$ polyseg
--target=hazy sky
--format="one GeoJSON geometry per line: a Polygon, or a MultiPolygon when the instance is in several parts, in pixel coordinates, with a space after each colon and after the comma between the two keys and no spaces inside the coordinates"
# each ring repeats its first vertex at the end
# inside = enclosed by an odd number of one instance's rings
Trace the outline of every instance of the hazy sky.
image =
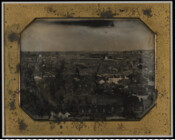
{"type": "Polygon", "coordinates": [[[73,20],[43,19],[37,19],[22,33],[21,40],[21,51],[116,51],[139,50],[143,50],[154,49],[154,35],[142,22],[137,19],[127,20],[129,19],[97,20],[79,20],[81,19],[73,20]]]}

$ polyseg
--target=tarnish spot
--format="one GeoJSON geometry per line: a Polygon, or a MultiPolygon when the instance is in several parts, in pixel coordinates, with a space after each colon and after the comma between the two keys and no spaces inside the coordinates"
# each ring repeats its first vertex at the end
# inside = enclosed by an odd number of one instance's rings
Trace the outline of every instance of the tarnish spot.
{"type": "Polygon", "coordinates": [[[109,9],[105,11],[104,9],[100,14],[100,17],[105,18],[111,18],[119,14],[115,13],[114,13],[109,9]]]}
{"type": "Polygon", "coordinates": [[[4,42],[6,47],[9,48],[13,47],[10,45],[12,45],[11,42],[16,41],[18,41],[19,44],[20,39],[20,35],[18,34],[19,32],[19,26],[20,28],[19,24],[14,24],[11,26],[7,26],[5,33],[5,42],[4,42]]]}
{"type": "Polygon", "coordinates": [[[73,127],[77,129],[79,131],[84,127],[86,127],[86,124],[84,122],[80,121],[81,122],[72,122],[73,127]]]}
{"type": "Polygon", "coordinates": [[[152,17],[152,13],[151,15],[152,11],[151,9],[145,9],[144,11],[143,9],[143,14],[147,16],[148,17],[152,17]]]}
{"type": "Polygon", "coordinates": [[[52,8],[50,6],[47,10],[50,12],[54,12],[55,13],[57,11],[52,8]]]}
{"type": "Polygon", "coordinates": [[[24,130],[28,127],[27,126],[24,122],[24,120],[22,120],[18,119],[19,130],[24,130]]]}
{"type": "Polygon", "coordinates": [[[10,110],[15,110],[16,109],[15,104],[15,100],[11,101],[9,104],[10,110]]]}
{"type": "Polygon", "coordinates": [[[12,90],[9,90],[8,93],[11,94],[13,93],[12,90]]]}
{"type": "Polygon", "coordinates": [[[16,67],[16,73],[18,73],[20,68],[20,64],[17,64],[16,67]]]}
{"type": "Polygon", "coordinates": [[[53,123],[58,125],[62,122],[58,120],[53,120],[49,123],[52,124],[53,123]]]}
{"type": "Polygon", "coordinates": [[[117,129],[119,130],[123,130],[124,128],[124,126],[121,122],[119,125],[118,123],[117,129]]]}
{"type": "Polygon", "coordinates": [[[19,41],[19,35],[15,33],[11,33],[8,37],[8,38],[11,42],[18,41],[19,41]]]}
{"type": "Polygon", "coordinates": [[[50,128],[52,131],[55,127],[55,123],[54,122],[50,122],[50,128]]]}
{"type": "Polygon", "coordinates": [[[8,82],[8,92],[9,94],[13,93],[11,89],[11,88],[14,78],[12,80],[11,78],[8,82]]]}
{"type": "Polygon", "coordinates": [[[58,12],[54,9],[50,7],[48,7],[47,10],[48,13],[54,13],[56,15],[58,14],[55,12],[58,12]]]}
{"type": "Polygon", "coordinates": [[[158,97],[158,91],[159,90],[155,89],[155,96],[154,103],[155,101],[158,97]]]}
{"type": "Polygon", "coordinates": [[[95,121],[94,124],[94,126],[93,127],[95,132],[97,129],[98,128],[103,127],[103,121],[95,121]]]}
{"type": "Polygon", "coordinates": [[[66,17],[68,18],[72,18],[74,14],[75,13],[71,13],[67,12],[66,17]]]}
{"type": "Polygon", "coordinates": [[[124,12],[126,10],[122,9],[119,9],[120,12],[124,12]]]}

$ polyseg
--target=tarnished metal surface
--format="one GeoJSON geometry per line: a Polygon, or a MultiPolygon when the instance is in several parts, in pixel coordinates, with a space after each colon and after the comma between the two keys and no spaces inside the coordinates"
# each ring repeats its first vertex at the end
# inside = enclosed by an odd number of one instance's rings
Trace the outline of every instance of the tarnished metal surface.
{"type": "Polygon", "coordinates": [[[171,122],[170,115],[171,111],[170,104],[171,106],[170,81],[171,76],[170,73],[170,4],[166,3],[154,4],[156,3],[132,4],[111,4],[95,3],[93,4],[5,4],[4,9],[4,26],[5,34],[4,32],[5,43],[4,49],[5,83],[5,102],[5,135],[78,135],[170,135],[171,133],[170,126],[171,122]],[[156,106],[140,121],[119,121],[97,122],[90,121],[76,122],[60,122],[38,121],[32,120],[19,106],[19,75],[20,71],[19,67],[20,61],[20,34],[25,28],[29,24],[36,18],[46,18],[44,17],[59,18],[110,18],[140,18],[152,31],[156,33],[156,78],[156,88],[158,91],[158,97],[156,106]]]}

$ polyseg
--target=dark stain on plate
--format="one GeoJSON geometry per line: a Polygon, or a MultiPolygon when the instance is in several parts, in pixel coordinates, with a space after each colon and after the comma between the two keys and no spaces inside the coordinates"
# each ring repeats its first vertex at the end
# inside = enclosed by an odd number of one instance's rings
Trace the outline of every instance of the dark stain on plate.
{"type": "Polygon", "coordinates": [[[120,12],[124,12],[126,10],[122,9],[119,9],[120,12]]]}
{"type": "Polygon", "coordinates": [[[68,18],[72,18],[74,14],[75,13],[71,13],[67,12],[65,16],[68,18]]]}
{"type": "Polygon", "coordinates": [[[48,13],[55,13],[53,14],[57,15],[57,10],[53,9],[52,7],[48,7],[47,10],[48,13]]]}
{"type": "Polygon", "coordinates": [[[22,120],[18,119],[19,130],[24,130],[28,127],[27,126],[24,122],[24,120],[22,120]]]}
{"type": "Polygon", "coordinates": [[[100,13],[100,17],[105,18],[111,18],[119,14],[112,12],[109,8],[108,10],[104,10],[100,13]]]}
{"type": "Polygon", "coordinates": [[[15,110],[16,109],[15,104],[15,100],[12,100],[9,104],[10,110],[15,110]]]}
{"type": "Polygon", "coordinates": [[[8,35],[8,40],[9,38],[10,42],[19,41],[19,35],[15,33],[12,33],[8,35]]]}
{"type": "Polygon", "coordinates": [[[152,13],[151,15],[152,11],[149,7],[149,9],[145,9],[143,10],[143,14],[147,16],[148,17],[152,17],[152,13]]]}
{"type": "Polygon", "coordinates": [[[60,127],[61,130],[63,128],[61,124],[60,127]]]}

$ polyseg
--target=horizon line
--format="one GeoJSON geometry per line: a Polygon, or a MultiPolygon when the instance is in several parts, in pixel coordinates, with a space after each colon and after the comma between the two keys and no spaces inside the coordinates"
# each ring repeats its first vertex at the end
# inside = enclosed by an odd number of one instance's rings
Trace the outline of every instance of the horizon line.
{"type": "Polygon", "coordinates": [[[136,51],[151,51],[156,49],[144,49],[142,50],[130,50],[116,51],[19,51],[22,52],[123,52],[136,51]]]}

